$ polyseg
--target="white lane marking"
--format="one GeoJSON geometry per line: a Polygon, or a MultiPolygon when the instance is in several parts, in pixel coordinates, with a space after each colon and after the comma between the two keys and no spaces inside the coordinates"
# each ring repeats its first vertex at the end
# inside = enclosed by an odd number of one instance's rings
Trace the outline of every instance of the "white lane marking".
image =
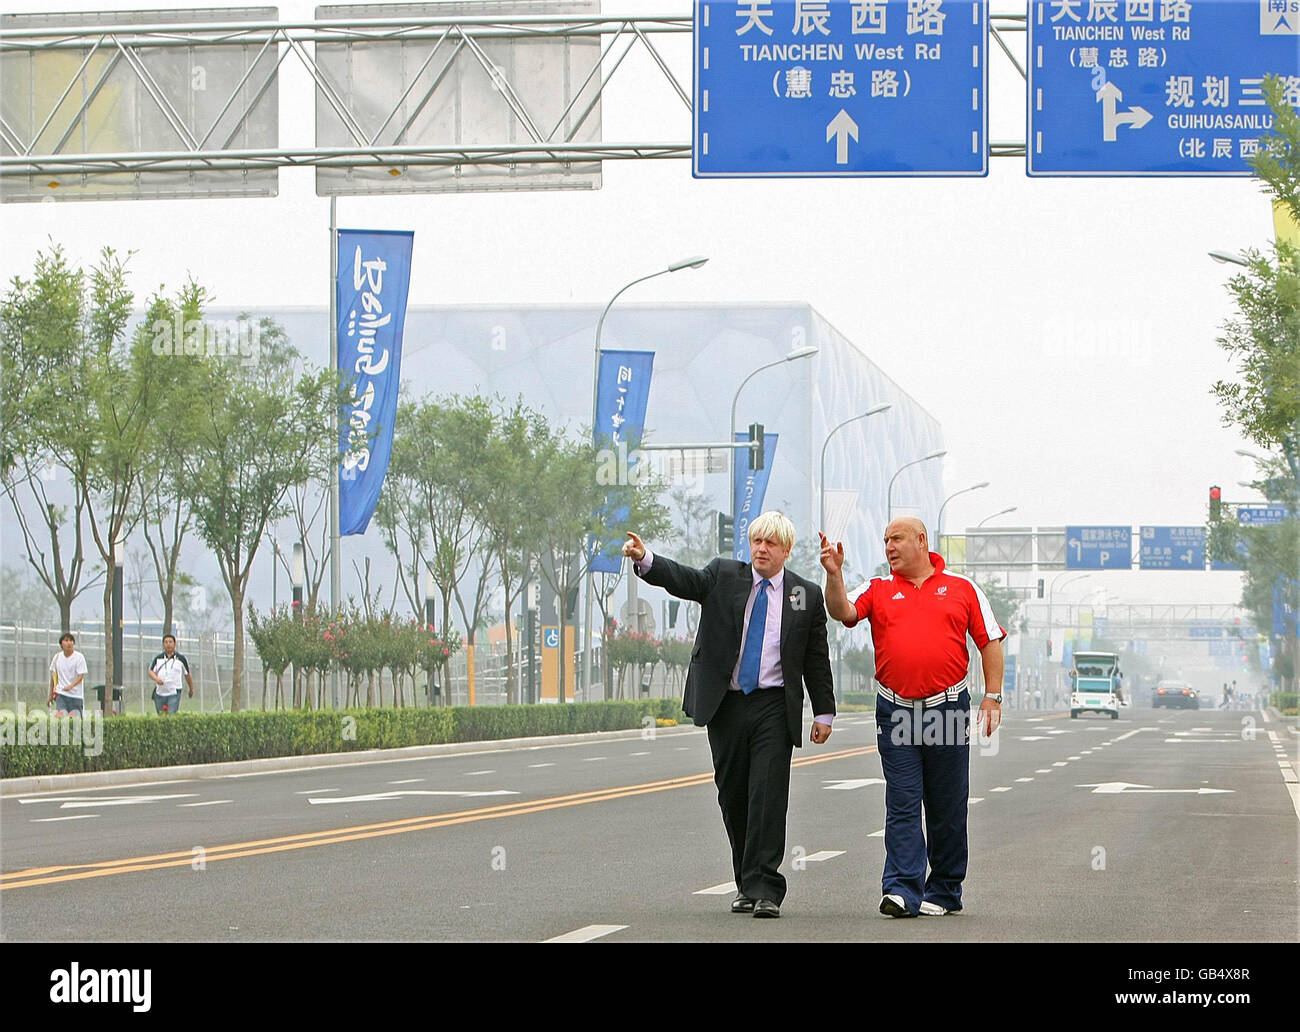
{"type": "Polygon", "coordinates": [[[1017,783],[1023,783],[1032,782],[1034,779],[1031,777],[1023,777],[1015,779],[1017,783]]]}
{"type": "Polygon", "coordinates": [[[179,807],[198,807],[231,803],[234,800],[225,799],[221,800],[213,800],[184,804],[178,804],[179,807]]]}
{"type": "Polygon", "coordinates": [[[689,747],[676,747],[676,751],[690,751],[689,747]]]}
{"type": "Polygon", "coordinates": [[[1204,727],[1194,727],[1190,730],[1197,732],[1206,732],[1214,730],[1213,728],[1206,726],[1204,727]]]}
{"type": "Polygon", "coordinates": [[[822,862],[844,854],[845,850],[822,850],[815,853],[803,857],[803,862],[822,862]]]}
{"type": "Polygon", "coordinates": [[[33,819],[30,823],[39,823],[65,821],[100,817],[100,815],[95,814],[82,814],[78,815],[73,815],[47,818],[33,819]]]}
{"type": "Polygon", "coordinates": [[[1143,785],[1119,782],[1097,783],[1076,785],[1076,787],[1086,787],[1094,789],[1092,794],[1229,794],[1235,790],[1216,789],[1203,787],[1194,789],[1161,789],[1143,785]]]}
{"type": "Polygon", "coordinates": [[[990,789],[989,792],[1006,792],[1012,790],[1012,786],[999,786],[990,789]]]}
{"type": "Polygon", "coordinates": [[[457,791],[420,790],[394,790],[396,791],[365,794],[348,797],[309,798],[309,804],[316,805],[371,801],[384,801],[406,796],[438,796],[471,797],[515,795],[520,793],[509,790],[457,791]]]}
{"type": "Polygon", "coordinates": [[[1068,759],[1069,761],[1073,761],[1081,759],[1081,755],[1075,755],[1073,756],[1069,756],[1068,759]]]}
{"type": "Polygon", "coordinates": [[[1290,796],[1298,819],[1300,819],[1300,784],[1288,783],[1286,787],[1290,796]]]}
{"type": "Polygon", "coordinates": [[[495,773],[495,770],[488,769],[486,770],[480,770],[468,772],[464,772],[464,776],[477,776],[495,773]]]}
{"type": "Polygon", "coordinates": [[[318,789],[314,789],[297,791],[293,794],[308,795],[314,795],[338,791],[338,788],[322,788],[318,789]]]}
{"type": "Polygon", "coordinates": [[[968,806],[976,804],[983,801],[983,797],[969,797],[968,800],[968,806]]]}
{"type": "Polygon", "coordinates": [[[693,894],[700,895],[724,895],[733,893],[737,890],[734,881],[729,881],[711,887],[695,891],[693,894]]]}
{"type": "Polygon", "coordinates": [[[1068,765],[1068,761],[1057,761],[1053,763],[1053,767],[1063,767],[1068,765]]]}
{"type": "Polygon", "coordinates": [[[1043,717],[1034,717],[1030,718],[1026,718],[1026,722],[1039,722],[1048,719],[1043,717]]]}
{"type": "Polygon", "coordinates": [[[1183,744],[1232,744],[1241,740],[1239,737],[1234,735],[1230,737],[1220,739],[1198,738],[1167,738],[1163,740],[1164,743],[1183,744]]]}
{"type": "Polygon", "coordinates": [[[583,758],[582,762],[591,762],[602,761],[608,758],[604,756],[596,756],[592,757],[583,758]]]}
{"type": "Polygon", "coordinates": [[[1051,768],[1043,768],[1041,769],[1036,769],[1035,772],[1037,774],[1045,774],[1053,772],[1051,768]]]}
{"type": "Polygon", "coordinates": [[[1276,731],[1270,730],[1268,733],[1269,740],[1275,744],[1275,747],[1281,740],[1280,735],[1276,731]]]}
{"type": "Polygon", "coordinates": [[[1269,716],[1268,711],[1266,709],[1258,711],[1261,713],[1262,722],[1266,724],[1271,723],[1271,719],[1269,716]]]}
{"type": "Polygon", "coordinates": [[[1094,751],[1090,749],[1086,750],[1082,750],[1080,755],[1089,755],[1094,751]]]}
{"type": "Polygon", "coordinates": [[[879,838],[883,838],[885,834],[885,830],[883,828],[875,832],[870,833],[867,837],[879,838]]]}
{"type": "Polygon", "coordinates": [[[43,803],[56,802],[61,803],[60,809],[105,806],[130,805],[179,798],[194,798],[198,793],[177,793],[164,795],[108,796],[101,797],[87,796],[66,796],[22,798],[17,801],[21,804],[43,803]]]}
{"type": "Polygon", "coordinates": [[[871,778],[834,780],[823,781],[823,790],[850,790],[878,784],[885,784],[884,779],[871,778]]]}
{"type": "Polygon", "coordinates": [[[541,763],[528,765],[529,769],[533,769],[549,767],[557,765],[553,762],[549,762],[545,763],[541,763]]]}
{"type": "Polygon", "coordinates": [[[416,783],[424,781],[424,778],[412,778],[408,779],[395,780],[388,782],[391,785],[398,785],[416,783]]]}
{"type": "Polygon", "coordinates": [[[544,941],[544,942],[551,943],[588,942],[627,928],[627,925],[589,925],[544,941]]]}
{"type": "Polygon", "coordinates": [[[1072,733],[1068,730],[1062,729],[1053,729],[1048,731],[1048,735],[1058,735],[1072,733]]]}
{"type": "Polygon", "coordinates": [[[629,754],[629,756],[641,756],[650,755],[649,751],[640,751],[629,754]]]}
{"type": "Polygon", "coordinates": [[[1047,736],[1041,736],[1036,735],[1032,736],[1023,736],[1018,739],[1021,741],[1034,741],[1047,740],[1047,736]]]}

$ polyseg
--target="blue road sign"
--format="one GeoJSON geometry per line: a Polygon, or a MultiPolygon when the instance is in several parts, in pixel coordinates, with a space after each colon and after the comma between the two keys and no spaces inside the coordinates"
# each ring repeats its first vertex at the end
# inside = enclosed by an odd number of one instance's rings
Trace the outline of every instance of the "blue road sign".
{"type": "Polygon", "coordinates": [[[559,647],[559,631],[558,627],[544,627],[542,630],[542,642],[543,648],[550,649],[555,649],[559,647]]]}
{"type": "Polygon", "coordinates": [[[1226,630],[1223,626],[1193,625],[1188,628],[1188,632],[1189,638],[1196,639],[1219,639],[1225,636],[1226,630]]]}
{"type": "Polygon", "coordinates": [[[1287,77],[1287,101],[1300,106],[1300,4],[1293,0],[1030,0],[1027,167],[1028,175],[1243,176],[1252,174],[1249,162],[1273,124],[1261,86],[1267,73],[1287,77]]]}
{"type": "Polygon", "coordinates": [[[1205,571],[1206,530],[1203,526],[1171,527],[1141,526],[1140,530],[1139,567],[1144,570],[1186,570],[1205,571]]]}
{"type": "Polygon", "coordinates": [[[1017,665],[1017,656],[1013,654],[1007,654],[1004,659],[1003,689],[1006,691],[1014,691],[1016,687],[1017,665]]]}
{"type": "Polygon", "coordinates": [[[987,117],[988,0],[694,0],[693,174],[697,177],[824,177],[847,176],[987,175],[988,168],[987,117]]]}
{"type": "Polygon", "coordinates": [[[1131,526],[1066,526],[1066,570],[1076,570],[1131,569],[1131,526]]]}
{"type": "Polygon", "coordinates": [[[1287,508],[1283,505],[1239,505],[1236,510],[1238,523],[1244,526],[1260,526],[1277,525],[1286,521],[1288,515],[1287,508]]]}

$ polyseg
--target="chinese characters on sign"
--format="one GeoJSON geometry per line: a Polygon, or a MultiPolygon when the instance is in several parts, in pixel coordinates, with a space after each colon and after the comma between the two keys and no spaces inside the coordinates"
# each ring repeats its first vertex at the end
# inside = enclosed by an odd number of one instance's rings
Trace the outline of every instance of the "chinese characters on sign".
{"type": "Polygon", "coordinates": [[[1032,0],[1029,15],[1029,98],[1027,170],[1031,175],[1250,175],[1249,162],[1273,127],[1262,86],[1266,74],[1283,76],[1287,103],[1300,107],[1300,8],[1291,0],[1032,0]]]}
{"type": "Polygon", "coordinates": [[[987,174],[986,56],[987,0],[695,0],[694,174],[698,177],[757,176],[980,175],[987,174]]]}

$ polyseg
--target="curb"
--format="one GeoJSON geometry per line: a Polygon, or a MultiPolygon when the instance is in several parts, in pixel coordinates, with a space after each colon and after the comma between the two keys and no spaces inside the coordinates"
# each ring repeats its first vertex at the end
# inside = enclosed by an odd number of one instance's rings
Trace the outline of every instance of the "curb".
{"type": "MultiPolygon", "coordinates": [[[[417,746],[212,763],[10,778],[0,780],[0,798],[51,792],[244,775],[442,756],[527,750],[642,737],[645,729],[634,728],[624,730],[417,746]]],[[[688,724],[655,729],[656,737],[698,732],[702,730],[688,724]]]]}

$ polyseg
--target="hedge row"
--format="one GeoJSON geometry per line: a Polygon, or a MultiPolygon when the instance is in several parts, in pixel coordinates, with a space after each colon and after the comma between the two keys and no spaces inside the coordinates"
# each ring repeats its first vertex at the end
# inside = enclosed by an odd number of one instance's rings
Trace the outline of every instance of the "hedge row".
{"type": "Polygon", "coordinates": [[[116,716],[98,722],[101,735],[97,744],[94,721],[47,717],[44,709],[21,716],[0,709],[0,777],[17,777],[307,755],[410,746],[641,728],[646,717],[687,722],[677,698],[550,705],[252,712],[209,714],[180,713],[172,717],[116,716]]]}
{"type": "Polygon", "coordinates": [[[1279,692],[1272,692],[1271,704],[1278,709],[1285,716],[1295,716],[1300,705],[1300,693],[1292,692],[1279,692]]]}

